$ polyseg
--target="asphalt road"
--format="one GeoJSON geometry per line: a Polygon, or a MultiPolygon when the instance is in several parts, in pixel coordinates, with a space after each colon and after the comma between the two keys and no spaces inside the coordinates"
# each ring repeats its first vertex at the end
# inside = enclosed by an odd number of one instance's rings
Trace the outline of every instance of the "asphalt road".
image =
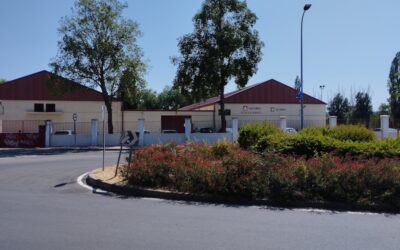
{"type": "MultiPolygon", "coordinates": [[[[58,249],[247,249],[400,249],[400,215],[314,211],[303,209],[292,210],[261,207],[231,206],[170,201],[151,199],[127,198],[104,194],[97,194],[83,188],[76,183],[76,178],[81,174],[101,166],[101,152],[87,152],[75,153],[59,152],[37,155],[34,151],[24,154],[3,155],[0,159],[0,249],[58,249]]],[[[106,164],[115,163],[117,156],[116,152],[107,152],[106,164]]]]}

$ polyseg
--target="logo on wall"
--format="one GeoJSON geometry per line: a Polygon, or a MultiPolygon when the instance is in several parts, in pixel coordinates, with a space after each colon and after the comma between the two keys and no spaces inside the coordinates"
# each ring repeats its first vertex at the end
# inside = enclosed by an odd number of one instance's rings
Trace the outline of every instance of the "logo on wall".
{"type": "Polygon", "coordinates": [[[285,108],[281,108],[271,107],[270,110],[270,112],[274,112],[285,111],[287,110],[285,108]]]}
{"type": "Polygon", "coordinates": [[[261,107],[252,107],[247,105],[244,105],[243,104],[242,109],[241,113],[244,114],[261,114],[261,107]]]}

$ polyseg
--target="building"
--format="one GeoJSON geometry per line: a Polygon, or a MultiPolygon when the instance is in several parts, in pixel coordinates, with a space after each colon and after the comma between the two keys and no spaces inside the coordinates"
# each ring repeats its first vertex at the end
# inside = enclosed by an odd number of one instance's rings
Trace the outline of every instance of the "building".
{"type": "MultiPolygon", "coordinates": [[[[101,108],[104,103],[101,93],[93,89],[81,85],[75,82],[64,79],[59,84],[57,88],[53,87],[54,82],[49,79],[63,79],[45,71],[41,71],[36,73],[13,80],[0,85],[0,133],[15,133],[19,132],[32,133],[38,132],[38,127],[48,120],[52,121],[52,132],[63,130],[72,130],[76,124],[76,133],[90,133],[92,119],[100,121],[102,117],[101,108]],[[72,120],[76,116],[76,123],[72,120]]],[[[247,123],[257,121],[268,121],[278,125],[281,118],[286,117],[288,127],[300,128],[300,107],[299,100],[296,96],[296,90],[282,83],[272,79],[258,84],[252,85],[230,93],[225,94],[225,105],[227,117],[227,126],[231,127],[232,116],[239,120],[239,127],[247,123]]],[[[145,110],[121,110],[122,102],[117,100],[113,101],[113,116],[114,132],[118,133],[124,130],[137,131],[138,120],[144,120],[146,130],[153,132],[160,132],[164,130],[175,130],[183,133],[185,118],[191,118],[193,129],[210,127],[219,130],[220,124],[219,97],[213,97],[205,101],[187,106],[175,111],[145,110]]],[[[304,126],[322,126],[326,124],[325,103],[315,98],[304,94],[304,126]]],[[[102,131],[101,122],[97,128],[102,131]]]]}
{"type": "MultiPolygon", "coordinates": [[[[54,75],[47,71],[42,71],[29,75],[4,83],[0,85],[0,120],[2,121],[1,132],[5,132],[9,133],[16,132],[38,132],[38,126],[43,125],[46,120],[51,120],[54,124],[54,130],[72,129],[73,117],[76,116],[77,132],[90,129],[90,123],[91,119],[101,119],[101,108],[104,103],[103,98],[101,93],[95,90],[69,80],[64,79],[61,81],[57,90],[53,86],[50,80],[54,75]]],[[[121,101],[115,100],[112,104],[114,125],[114,130],[119,131],[121,127],[121,101]]],[[[62,79],[58,76],[51,79],[62,79]]]]}
{"type": "MultiPolygon", "coordinates": [[[[286,117],[288,127],[300,128],[300,104],[296,90],[278,81],[272,79],[261,83],[253,85],[225,94],[225,105],[227,121],[227,127],[231,126],[232,117],[238,118],[239,122],[239,127],[246,123],[257,121],[268,121],[278,125],[281,117],[286,117]]],[[[315,126],[325,126],[326,122],[326,103],[304,93],[304,127],[315,126]]],[[[220,97],[213,97],[202,102],[194,104],[181,108],[180,111],[213,111],[213,126],[218,129],[220,126],[220,104],[219,106],[220,97]]]]}

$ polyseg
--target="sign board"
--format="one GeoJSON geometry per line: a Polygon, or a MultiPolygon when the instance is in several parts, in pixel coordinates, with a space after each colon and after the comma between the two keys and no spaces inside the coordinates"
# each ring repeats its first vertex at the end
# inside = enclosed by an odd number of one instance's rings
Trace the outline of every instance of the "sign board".
{"type": "Polygon", "coordinates": [[[241,114],[261,114],[261,107],[257,106],[255,106],[243,105],[242,108],[241,114]]]}
{"type": "MultiPolygon", "coordinates": [[[[231,114],[231,110],[229,109],[225,109],[224,112],[225,110],[225,115],[228,116],[232,115],[231,114]]],[[[222,111],[221,113],[221,109],[219,110],[218,111],[218,115],[221,115],[222,111]]]]}

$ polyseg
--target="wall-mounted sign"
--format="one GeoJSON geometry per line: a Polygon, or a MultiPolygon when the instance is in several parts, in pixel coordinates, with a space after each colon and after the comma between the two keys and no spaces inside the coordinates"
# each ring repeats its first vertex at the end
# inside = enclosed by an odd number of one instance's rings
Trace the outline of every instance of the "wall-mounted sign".
{"type": "MultiPolygon", "coordinates": [[[[228,109],[223,110],[225,111],[225,115],[227,116],[230,116],[231,115],[231,111],[232,110],[228,109]]],[[[222,111],[221,113],[221,109],[218,110],[218,115],[221,115],[222,111]]]]}
{"type": "Polygon", "coordinates": [[[277,112],[286,111],[286,109],[285,108],[281,108],[271,107],[270,110],[272,112],[277,112]]]}
{"type": "Polygon", "coordinates": [[[242,108],[241,114],[261,114],[261,107],[257,106],[253,106],[243,105],[242,108]]]}

